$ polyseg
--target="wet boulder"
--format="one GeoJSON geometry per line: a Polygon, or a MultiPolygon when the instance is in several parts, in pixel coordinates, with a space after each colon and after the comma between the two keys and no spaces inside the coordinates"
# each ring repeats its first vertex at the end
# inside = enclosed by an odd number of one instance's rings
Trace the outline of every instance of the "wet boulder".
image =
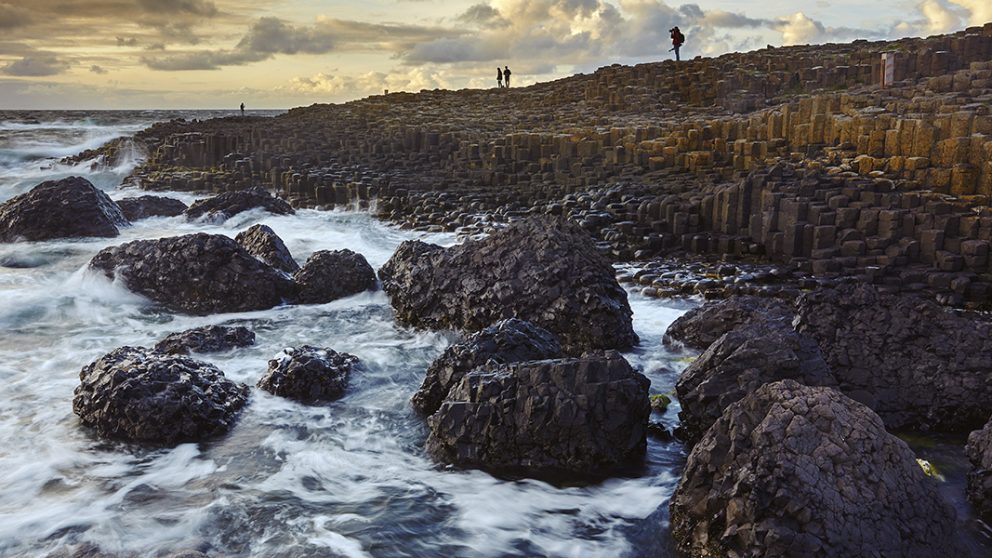
{"type": "Polygon", "coordinates": [[[135,442],[166,445],[206,440],[226,433],[233,425],[239,411],[248,400],[249,386],[230,381],[215,366],[183,356],[161,354],[144,348],[122,347],[107,354],[81,369],[80,384],[74,391],[73,410],[83,424],[96,430],[101,436],[135,442]]]}
{"type": "Polygon", "coordinates": [[[130,197],[122,199],[116,202],[125,217],[131,222],[154,217],[173,217],[182,215],[189,207],[182,201],[173,198],[158,196],[144,195],[137,197],[130,197]]]}
{"type": "Polygon", "coordinates": [[[790,323],[794,315],[793,308],[781,300],[754,296],[737,296],[709,303],[693,309],[676,319],[665,332],[664,341],[668,344],[680,343],[692,349],[704,350],[724,334],[743,325],[759,322],[777,322],[790,323]]]}
{"type": "Polygon", "coordinates": [[[230,349],[250,346],[255,344],[255,333],[245,327],[233,327],[212,325],[188,330],[171,334],[155,345],[154,350],[161,353],[172,354],[207,353],[225,351],[230,349]]]}
{"type": "Polygon", "coordinates": [[[967,486],[968,498],[974,506],[977,513],[987,521],[992,521],[992,418],[982,429],[974,431],[969,435],[966,447],[966,453],[971,464],[972,468],[968,475],[968,482],[967,486]]]}
{"type": "Polygon", "coordinates": [[[347,249],[330,251],[324,250],[315,252],[293,276],[299,288],[298,301],[303,304],[321,304],[365,291],[376,289],[376,275],[373,269],[362,255],[347,249]]]}
{"type": "Polygon", "coordinates": [[[670,505],[673,534],[681,555],[696,557],[729,556],[937,556],[951,551],[955,524],[955,510],[941,500],[934,480],[925,475],[906,443],[887,433],[880,418],[868,408],[831,388],[804,386],[790,379],[765,385],[729,407],[693,449],[670,505]]]}
{"type": "Polygon", "coordinates": [[[102,250],[90,262],[90,268],[102,272],[109,278],[119,278],[128,289],[174,310],[195,314],[259,310],[273,307],[295,297],[295,284],[282,273],[259,261],[229,237],[202,233],[188,235],[151,240],[138,240],[102,250]]]}
{"type": "Polygon", "coordinates": [[[278,215],[290,215],[295,213],[294,209],[285,201],[260,188],[226,192],[213,197],[195,201],[185,212],[189,219],[195,219],[206,218],[218,221],[224,221],[240,213],[254,209],[262,209],[270,213],[278,215]]]}
{"type": "Polygon", "coordinates": [[[359,362],[357,357],[346,353],[339,353],[330,349],[306,345],[299,347],[285,349],[268,363],[268,370],[256,386],[275,395],[309,404],[332,401],[343,396],[346,390],[350,374],[354,366],[359,362]]]}
{"type": "Polygon", "coordinates": [[[682,373],[676,384],[676,394],[681,405],[679,430],[684,439],[691,443],[697,442],[730,405],[767,383],[791,378],[807,386],[836,386],[836,381],[824,360],[815,341],[804,335],[796,333],[790,326],[777,322],[757,322],[729,331],[718,339],[682,373]]]}
{"type": "Polygon", "coordinates": [[[650,411],[648,396],[649,380],[633,370],[619,353],[610,350],[604,354],[588,354],[583,357],[486,366],[467,373],[452,388],[436,413],[428,419],[430,433],[427,443],[427,451],[439,461],[465,467],[507,470],[538,476],[559,474],[602,475],[640,455],[644,449],[650,411]]]}
{"type": "Polygon", "coordinates": [[[474,240],[446,249],[415,241],[405,242],[379,271],[381,281],[399,320],[410,325],[434,329],[451,328],[476,332],[500,320],[513,317],[529,321],[554,333],[568,354],[580,354],[585,350],[630,348],[638,341],[631,324],[631,312],[625,292],[618,283],[613,268],[596,249],[594,240],[576,224],[557,218],[533,218],[520,221],[481,240],[474,240]]]}
{"type": "Polygon", "coordinates": [[[509,319],[500,321],[447,348],[442,355],[431,364],[422,385],[412,398],[411,402],[417,411],[428,416],[437,411],[450,390],[467,372],[487,364],[501,364],[559,358],[564,357],[559,343],[549,331],[522,320],[509,319]]]}
{"type": "Polygon", "coordinates": [[[24,194],[12,198],[0,205],[0,242],[37,241],[65,238],[92,237],[115,237],[119,235],[119,227],[128,226],[128,222],[117,205],[104,192],[82,177],[70,177],[59,180],[43,182],[24,194]]]}
{"type": "Polygon", "coordinates": [[[800,298],[796,329],[816,340],[827,363],[845,394],[867,405],[880,415],[890,429],[966,432],[984,425],[992,408],[992,322],[973,316],[961,316],[931,301],[911,296],[881,293],[872,285],[858,284],[811,292],[800,298]]]}
{"type": "Polygon", "coordinates": [[[235,238],[236,242],[251,254],[263,262],[279,270],[292,274],[299,270],[300,266],[295,260],[283,241],[270,227],[262,224],[257,224],[239,233],[235,238]]]}

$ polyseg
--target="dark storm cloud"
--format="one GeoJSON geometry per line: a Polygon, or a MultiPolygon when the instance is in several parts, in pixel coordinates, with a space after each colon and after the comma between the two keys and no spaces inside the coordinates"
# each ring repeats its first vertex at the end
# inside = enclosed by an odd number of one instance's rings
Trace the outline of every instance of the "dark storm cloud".
{"type": "Polygon", "coordinates": [[[332,31],[325,26],[303,27],[294,27],[277,18],[271,17],[266,17],[258,20],[236,46],[237,51],[271,54],[295,54],[299,52],[313,54],[319,54],[328,52],[334,48],[334,36],[332,31]]]}
{"type": "Polygon", "coordinates": [[[12,76],[25,77],[34,77],[49,76],[59,74],[68,69],[68,64],[60,60],[54,55],[43,53],[35,53],[10,63],[3,67],[0,71],[4,74],[12,76]]]}
{"type": "Polygon", "coordinates": [[[33,22],[35,18],[32,13],[23,7],[17,6],[7,3],[0,3],[0,29],[11,29],[25,26],[33,22]]]}

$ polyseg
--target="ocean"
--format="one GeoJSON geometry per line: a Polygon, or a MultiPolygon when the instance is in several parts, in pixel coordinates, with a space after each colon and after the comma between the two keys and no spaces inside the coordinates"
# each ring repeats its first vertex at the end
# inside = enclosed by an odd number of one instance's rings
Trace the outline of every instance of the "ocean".
{"type": "MultiPolygon", "coordinates": [[[[429,365],[457,336],[449,332],[417,331],[398,325],[383,292],[366,293],[322,305],[280,307],[265,311],[192,317],[169,312],[85,269],[99,249],[125,242],[201,231],[232,236],[258,222],[272,226],[300,262],[316,250],[347,248],[360,252],[378,269],[402,241],[415,238],[446,245],[458,242],[454,235],[415,233],[384,224],[365,212],[301,210],[291,217],[248,211],[222,224],[189,223],[183,217],[146,219],[122,230],[120,238],[0,244],[0,503],[0,556],[46,556],[98,551],[110,556],[165,556],[175,551],[198,550],[213,556],[483,557],[510,556],[672,556],[667,507],[686,456],[681,443],[650,440],[642,468],[599,483],[557,485],[450,468],[433,462],[422,449],[428,430],[408,403],[429,365]],[[216,365],[230,378],[254,386],[272,357],[285,347],[310,344],[355,354],[366,364],[343,399],[324,406],[305,406],[255,390],[232,433],[216,441],[160,450],[101,440],[80,425],[70,405],[81,367],[123,345],[150,346],[172,332],[210,324],[245,325],[256,332],[256,346],[196,357],[216,365]]],[[[59,164],[59,160],[162,120],[230,115],[219,111],[0,112],[0,203],[44,181],[74,175],[84,176],[115,199],[143,194],[119,186],[140,161],[140,152],[122,159],[116,167],[59,164]]],[[[650,299],[630,290],[635,328],[643,343],[626,357],[652,381],[652,392],[669,392],[688,357],[667,351],[659,341],[670,323],[695,303],[650,299]]],[[[659,420],[673,427],[678,409],[677,401],[659,420]]],[[[198,196],[185,193],[162,193],[190,203],[198,196]]]]}

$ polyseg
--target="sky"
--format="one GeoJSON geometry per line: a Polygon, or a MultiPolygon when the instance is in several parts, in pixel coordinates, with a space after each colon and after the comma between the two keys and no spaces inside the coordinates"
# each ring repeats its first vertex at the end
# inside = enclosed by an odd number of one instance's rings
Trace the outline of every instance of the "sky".
{"type": "Polygon", "coordinates": [[[249,109],[286,108],[321,102],[340,102],[389,91],[494,87],[497,66],[511,66],[515,86],[554,79],[616,63],[632,64],[670,58],[668,30],[677,24],[687,37],[682,56],[710,56],[765,47],[939,34],[992,21],[992,0],[779,0],[696,0],[690,3],[657,0],[0,0],[0,109],[227,108],[245,102],[249,109]]]}

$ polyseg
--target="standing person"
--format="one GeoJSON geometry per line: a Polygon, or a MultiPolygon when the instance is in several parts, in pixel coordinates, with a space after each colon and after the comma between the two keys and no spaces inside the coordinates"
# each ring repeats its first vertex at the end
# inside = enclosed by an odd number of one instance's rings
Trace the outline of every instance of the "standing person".
{"type": "Polygon", "coordinates": [[[498,88],[502,88],[503,86],[503,73],[501,68],[497,67],[497,78],[498,88]]]}
{"type": "Polygon", "coordinates": [[[245,115],[245,104],[243,102],[240,104],[240,108],[241,116],[244,117],[245,115]]]}
{"type": "Polygon", "coordinates": [[[503,73],[505,83],[505,87],[508,88],[510,87],[510,80],[511,72],[508,66],[504,66],[503,73]]]}
{"type": "Polygon", "coordinates": [[[685,40],[685,36],[681,32],[677,26],[670,30],[670,36],[672,40],[673,47],[671,50],[675,51],[676,60],[679,61],[680,59],[680,47],[684,44],[685,40]]]}

